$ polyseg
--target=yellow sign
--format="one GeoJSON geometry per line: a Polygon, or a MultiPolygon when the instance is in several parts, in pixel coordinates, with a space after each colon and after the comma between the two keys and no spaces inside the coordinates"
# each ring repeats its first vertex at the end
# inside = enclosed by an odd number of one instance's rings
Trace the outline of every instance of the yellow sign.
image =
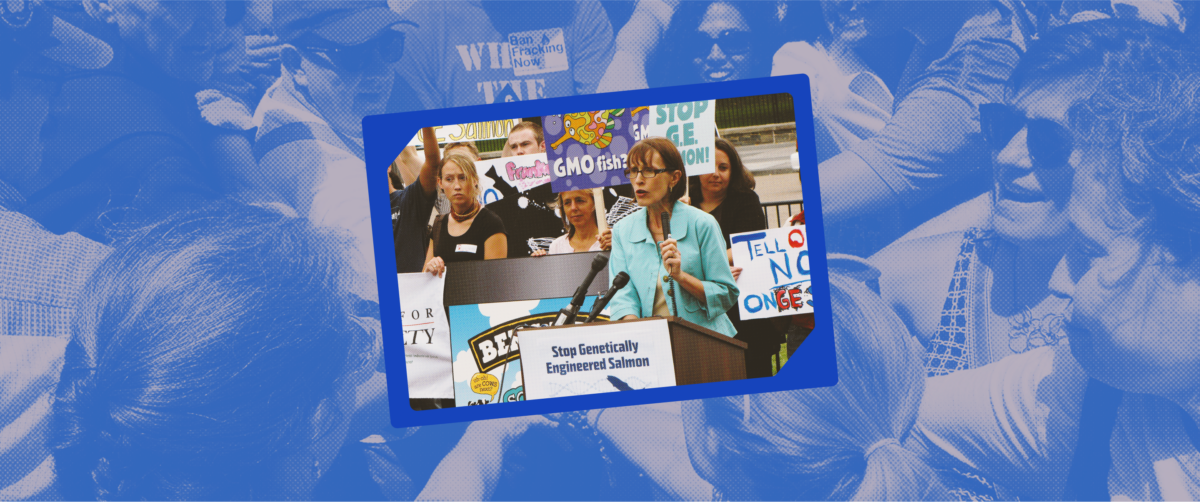
{"type": "Polygon", "coordinates": [[[495,376],[487,373],[476,373],[471,379],[470,385],[472,390],[477,393],[491,396],[494,402],[495,396],[498,393],[500,385],[499,379],[495,376]]]}
{"type": "MultiPolygon", "coordinates": [[[[433,127],[439,144],[463,141],[479,141],[492,139],[507,138],[509,132],[521,119],[501,120],[433,127]]],[[[422,139],[419,132],[410,142],[410,146],[422,146],[422,139]]]]}

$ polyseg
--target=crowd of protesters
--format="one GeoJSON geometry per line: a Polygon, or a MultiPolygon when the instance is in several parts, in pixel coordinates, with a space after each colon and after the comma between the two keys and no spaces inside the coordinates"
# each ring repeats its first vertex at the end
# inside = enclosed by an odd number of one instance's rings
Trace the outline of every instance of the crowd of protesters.
{"type": "MultiPolygon", "coordinates": [[[[1196,248],[1200,231],[1200,48],[1193,25],[1196,5],[1165,0],[935,2],[638,0],[630,10],[606,1],[534,2],[45,0],[0,2],[0,219],[0,313],[0,499],[568,498],[585,486],[589,498],[884,499],[1171,499],[1200,497],[1200,350],[1192,343],[1200,318],[1196,248]],[[836,387],[655,406],[396,430],[388,422],[372,231],[365,196],[368,176],[383,173],[364,162],[362,118],[381,113],[505,102],[794,73],[810,75],[823,216],[831,266],[831,299],[840,381],[836,387]],[[525,32],[563,35],[567,61],[553,72],[517,75],[507,50],[506,35],[525,32]]],[[[595,222],[591,193],[525,193],[493,208],[481,202],[474,144],[445,145],[424,130],[424,159],[399,159],[389,170],[398,271],[441,273],[457,260],[529,256],[528,238],[552,237],[551,254],[619,247],[595,222]],[[513,225],[504,211],[541,210],[544,224],[513,225]]],[[[720,148],[718,173],[693,180],[688,214],[719,237],[760,227],[750,175],[732,146],[720,148]]],[[[506,156],[546,151],[540,127],[530,122],[509,132],[506,156]]],[[[781,343],[774,326],[726,318],[722,327],[781,343]]],[[[653,154],[636,179],[652,182],[653,154]]],[[[721,258],[720,281],[739,272],[721,258]]]]}

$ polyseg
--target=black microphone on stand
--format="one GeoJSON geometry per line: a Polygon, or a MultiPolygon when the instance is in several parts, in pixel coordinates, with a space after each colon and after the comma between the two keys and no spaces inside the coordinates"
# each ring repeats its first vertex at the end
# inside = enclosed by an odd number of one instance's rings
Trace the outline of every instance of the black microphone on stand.
{"type": "MultiPolygon", "coordinates": [[[[660,214],[662,225],[662,230],[664,238],[664,241],[671,238],[670,233],[670,213],[664,211],[660,214]]],[[[672,307],[671,311],[673,315],[678,315],[678,310],[676,302],[674,280],[668,279],[669,289],[668,294],[670,297],[672,307]]]]}
{"type": "Polygon", "coordinates": [[[592,323],[596,318],[607,305],[619,290],[627,284],[630,278],[626,272],[622,271],[613,278],[613,285],[605,294],[605,295],[596,301],[593,306],[590,314],[584,323],[592,323]]]}
{"type": "Polygon", "coordinates": [[[576,291],[569,305],[561,310],[554,324],[556,326],[570,324],[574,324],[578,312],[582,305],[587,294],[587,289],[597,274],[607,266],[608,260],[608,256],[604,254],[598,254],[594,259],[591,265],[591,269],[583,282],[576,291]]]}

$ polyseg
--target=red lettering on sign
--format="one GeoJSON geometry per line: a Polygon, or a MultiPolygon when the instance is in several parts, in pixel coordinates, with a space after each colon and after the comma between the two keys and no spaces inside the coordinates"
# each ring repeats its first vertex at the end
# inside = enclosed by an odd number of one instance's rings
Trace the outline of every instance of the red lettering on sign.
{"type": "Polygon", "coordinates": [[[805,244],[804,234],[803,234],[802,230],[797,228],[792,230],[789,232],[788,239],[789,243],[792,248],[802,248],[805,244]]]}
{"type": "Polygon", "coordinates": [[[788,291],[785,289],[780,289],[775,291],[776,302],[778,306],[780,312],[787,310],[790,306],[789,302],[788,291]]]}
{"type": "Polygon", "coordinates": [[[801,295],[801,291],[799,288],[796,288],[788,290],[790,303],[794,309],[799,309],[803,307],[803,299],[801,295]]]}
{"type": "Polygon", "coordinates": [[[780,313],[788,310],[801,310],[805,307],[803,291],[801,288],[781,288],[774,291],[774,297],[780,313]]]}

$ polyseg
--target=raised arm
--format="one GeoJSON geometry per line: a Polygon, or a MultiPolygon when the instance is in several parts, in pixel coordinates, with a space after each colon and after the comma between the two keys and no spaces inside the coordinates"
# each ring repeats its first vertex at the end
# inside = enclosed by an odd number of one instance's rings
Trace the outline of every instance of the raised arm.
{"type": "Polygon", "coordinates": [[[645,68],[648,57],[656,48],[681,0],[640,0],[630,18],[618,33],[615,42],[615,52],[608,68],[600,82],[596,92],[607,92],[636,89],[643,89],[647,87],[645,68]]]}
{"type": "Polygon", "coordinates": [[[435,194],[437,185],[437,173],[441,160],[441,152],[437,142],[436,135],[432,127],[427,127],[422,129],[425,160],[419,175],[419,180],[426,195],[431,196],[435,194]]]}
{"type": "MultiPolygon", "coordinates": [[[[1004,102],[1007,90],[1006,83],[1022,51],[1012,40],[1011,27],[1001,21],[978,26],[976,35],[951,47],[945,56],[923,69],[923,76],[897,104],[894,115],[877,134],[824,162],[819,167],[823,208],[827,222],[835,223],[851,217],[892,212],[933,197],[944,196],[948,187],[960,180],[991,175],[982,169],[991,164],[980,134],[978,108],[979,104],[1004,102]]],[[[970,9],[992,9],[985,4],[971,4],[970,9]]]]}
{"type": "Polygon", "coordinates": [[[897,209],[900,205],[900,197],[874,170],[853,151],[846,151],[821,163],[819,167],[824,215],[830,221],[840,221],[876,211],[897,209]]]}

